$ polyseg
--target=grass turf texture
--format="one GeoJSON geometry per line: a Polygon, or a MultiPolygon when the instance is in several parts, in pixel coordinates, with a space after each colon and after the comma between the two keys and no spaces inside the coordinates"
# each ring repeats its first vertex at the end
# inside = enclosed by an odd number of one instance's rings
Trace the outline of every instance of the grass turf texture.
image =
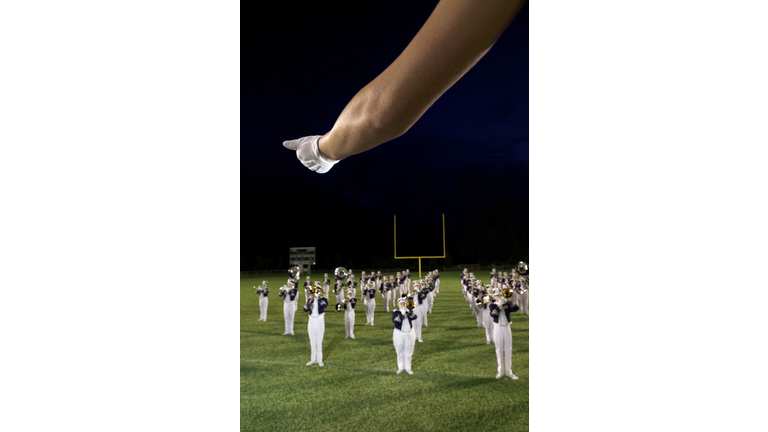
{"type": "Polygon", "coordinates": [[[335,297],[332,292],[326,312],[323,346],[324,367],[304,365],[311,359],[307,328],[308,314],[301,309],[305,301],[302,274],[299,304],[294,323],[294,336],[284,335],[283,302],[277,293],[288,277],[283,275],[241,279],[241,338],[240,357],[241,431],[287,431],[302,430],[325,431],[465,431],[486,430],[527,431],[529,405],[528,382],[528,316],[513,312],[511,327],[513,339],[512,372],[521,379],[494,379],[497,371],[494,344],[486,345],[484,329],[477,327],[477,322],[461,292],[458,272],[441,274],[441,290],[428,317],[429,326],[422,329],[423,343],[416,342],[412,362],[413,375],[397,374],[396,355],[392,340],[393,328],[391,313],[384,312],[381,296],[377,294],[374,326],[367,326],[362,300],[356,308],[355,340],[345,338],[343,312],[334,311],[335,297]],[[257,296],[254,288],[266,279],[270,287],[267,321],[261,323],[257,296]]]}

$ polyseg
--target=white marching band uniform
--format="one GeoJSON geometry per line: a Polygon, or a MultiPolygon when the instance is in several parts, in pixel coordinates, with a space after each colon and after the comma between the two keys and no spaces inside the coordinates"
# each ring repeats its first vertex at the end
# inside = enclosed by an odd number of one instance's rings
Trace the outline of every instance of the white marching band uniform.
{"type": "Polygon", "coordinates": [[[375,298],[376,294],[376,290],[374,287],[374,282],[369,282],[366,289],[363,291],[363,295],[367,298],[367,303],[365,304],[365,308],[367,321],[366,325],[373,326],[375,307],[376,303],[375,298]]]}
{"type": "Polygon", "coordinates": [[[401,298],[399,302],[399,309],[394,311],[392,316],[392,320],[395,326],[393,333],[393,344],[396,350],[398,370],[398,374],[405,370],[408,374],[412,374],[411,365],[415,342],[414,337],[413,322],[418,320],[413,312],[405,308],[405,298],[401,298]]]}
{"type": "Polygon", "coordinates": [[[283,308],[285,323],[285,333],[282,335],[294,335],[294,318],[295,314],[294,299],[299,296],[297,289],[291,285],[283,287],[278,295],[284,297],[284,303],[283,308]]]}
{"type": "Polygon", "coordinates": [[[310,312],[308,320],[308,332],[311,349],[311,359],[306,365],[318,364],[320,366],[324,366],[323,361],[322,346],[324,335],[325,326],[324,319],[325,316],[324,311],[328,304],[327,299],[316,294],[311,294],[308,298],[307,303],[304,307],[304,311],[310,312]]]}
{"type": "Polygon", "coordinates": [[[267,317],[268,303],[268,297],[269,290],[267,281],[263,281],[262,285],[255,291],[259,294],[260,317],[259,321],[266,321],[267,317]]]}
{"type": "Polygon", "coordinates": [[[354,296],[354,289],[349,287],[347,297],[347,303],[345,308],[344,317],[346,334],[346,338],[355,339],[354,333],[355,311],[355,307],[357,300],[354,296]]]}
{"type": "Polygon", "coordinates": [[[499,293],[496,296],[496,302],[490,305],[490,314],[493,320],[493,330],[497,363],[497,373],[496,378],[498,379],[505,375],[513,379],[519,379],[511,372],[512,341],[512,337],[510,327],[510,313],[518,310],[519,308],[510,302],[499,293]]]}

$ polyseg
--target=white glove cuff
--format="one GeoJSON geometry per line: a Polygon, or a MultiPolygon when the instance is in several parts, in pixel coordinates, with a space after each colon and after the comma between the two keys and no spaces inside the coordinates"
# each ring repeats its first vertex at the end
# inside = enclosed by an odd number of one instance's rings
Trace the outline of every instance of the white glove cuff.
{"type": "Polygon", "coordinates": [[[311,149],[314,157],[318,161],[324,166],[328,166],[329,167],[339,162],[338,160],[327,159],[322,156],[319,150],[319,138],[322,136],[318,136],[311,142],[311,149]]]}

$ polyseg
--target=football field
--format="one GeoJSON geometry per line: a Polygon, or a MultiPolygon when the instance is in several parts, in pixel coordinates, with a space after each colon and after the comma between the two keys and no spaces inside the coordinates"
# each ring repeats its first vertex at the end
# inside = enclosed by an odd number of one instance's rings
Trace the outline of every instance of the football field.
{"type": "MultiPolygon", "coordinates": [[[[240,411],[242,431],[466,431],[485,430],[528,431],[529,394],[528,351],[528,316],[513,312],[511,327],[513,342],[512,371],[521,379],[495,378],[497,370],[494,344],[486,345],[484,329],[477,327],[477,322],[461,292],[458,272],[441,274],[441,287],[422,333],[423,343],[416,342],[412,362],[413,375],[395,373],[397,369],[391,314],[384,311],[381,296],[377,294],[374,326],[367,326],[362,300],[358,300],[354,333],[356,339],[346,339],[342,312],[334,311],[335,298],[332,293],[326,310],[323,349],[324,367],[304,365],[311,359],[307,326],[308,316],[302,309],[305,299],[302,287],[294,325],[295,336],[284,335],[283,303],[277,292],[287,279],[287,275],[241,279],[240,342],[240,411]],[[270,289],[267,322],[259,321],[259,305],[255,287],[267,279],[270,289]]],[[[313,278],[322,279],[322,274],[313,274],[313,278]]],[[[489,275],[478,274],[485,282],[489,275]]],[[[300,275],[301,288],[305,275],[300,275]]]]}

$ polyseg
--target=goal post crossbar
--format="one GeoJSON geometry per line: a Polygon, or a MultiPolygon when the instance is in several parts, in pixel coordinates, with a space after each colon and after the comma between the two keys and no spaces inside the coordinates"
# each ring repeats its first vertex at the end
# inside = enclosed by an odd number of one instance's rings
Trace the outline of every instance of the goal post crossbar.
{"type": "Polygon", "coordinates": [[[396,223],[396,215],[394,215],[394,259],[418,259],[419,265],[419,278],[421,278],[421,258],[445,258],[446,254],[445,237],[445,221],[444,214],[442,214],[442,228],[443,250],[443,256],[424,256],[402,257],[398,257],[396,247],[397,249],[397,245],[396,230],[397,232],[396,223]]]}

